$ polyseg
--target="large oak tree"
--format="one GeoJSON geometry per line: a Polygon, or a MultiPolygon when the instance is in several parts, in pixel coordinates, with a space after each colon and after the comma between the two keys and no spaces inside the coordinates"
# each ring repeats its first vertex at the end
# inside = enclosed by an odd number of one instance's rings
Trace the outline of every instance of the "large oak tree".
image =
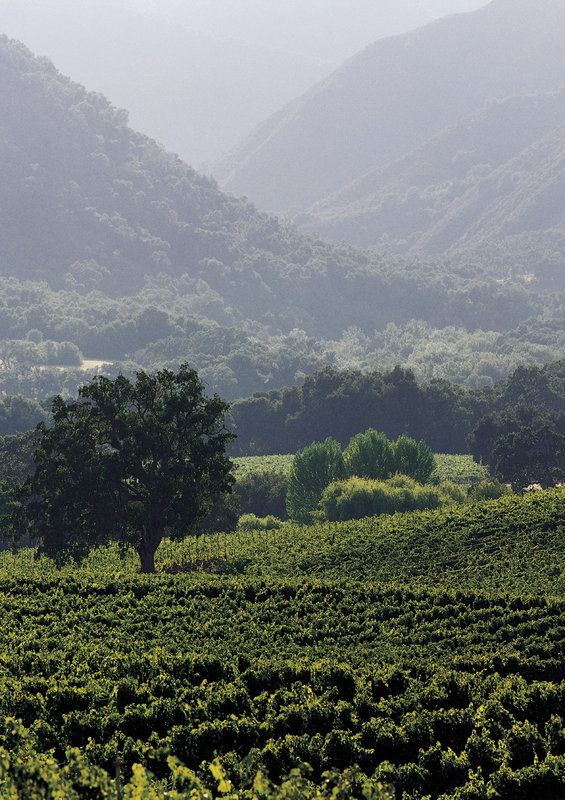
{"type": "Polygon", "coordinates": [[[140,557],[142,573],[155,571],[155,551],[165,535],[180,539],[190,533],[219,496],[230,490],[233,481],[230,460],[225,454],[226,445],[234,436],[224,428],[223,420],[229,406],[216,395],[207,397],[196,372],[183,365],[177,373],[165,369],[153,375],[139,372],[134,382],[122,376],[112,380],[101,375],[80,389],[78,399],[66,400],[58,396],[52,403],[53,424],[40,423],[37,430],[36,470],[23,485],[21,529],[39,543],[39,550],[61,563],[69,557],[81,559],[94,547],[115,540],[134,547],[140,557]]]}

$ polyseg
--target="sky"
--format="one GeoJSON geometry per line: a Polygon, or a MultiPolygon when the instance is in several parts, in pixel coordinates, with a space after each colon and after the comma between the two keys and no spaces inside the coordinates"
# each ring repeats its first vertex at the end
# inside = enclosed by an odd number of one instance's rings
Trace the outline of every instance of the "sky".
{"type": "Polygon", "coordinates": [[[473,10],[486,4],[486,0],[130,0],[137,8],[171,20],[181,21],[186,26],[206,34],[227,36],[322,58],[337,64],[378,38],[404,32],[447,14],[473,10]]]}

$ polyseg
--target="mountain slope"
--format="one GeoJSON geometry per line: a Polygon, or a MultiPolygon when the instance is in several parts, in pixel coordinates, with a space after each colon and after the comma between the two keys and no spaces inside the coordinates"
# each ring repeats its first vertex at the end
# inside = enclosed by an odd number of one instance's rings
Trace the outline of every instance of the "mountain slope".
{"type": "MultiPolygon", "coordinates": [[[[324,242],[299,233],[295,227],[258,211],[245,201],[223,194],[214,182],[196,172],[148,138],[129,129],[125,112],[115,110],[102,95],[90,93],[60,74],[48,60],[34,58],[24,46],[0,36],[0,170],[0,275],[20,281],[41,281],[60,294],[52,303],[64,306],[65,341],[85,341],[85,306],[101,310],[88,324],[107,328],[118,312],[105,299],[130,297],[129,321],[141,318],[144,337],[134,336],[135,348],[192,326],[185,321],[170,321],[167,312],[173,306],[182,306],[182,314],[226,326],[244,326],[256,335],[288,333],[296,328],[319,338],[336,339],[352,324],[370,332],[417,319],[444,326],[507,330],[559,303],[557,298],[545,298],[511,281],[498,282],[498,275],[479,265],[452,268],[433,260],[410,263],[324,242]],[[145,324],[142,311],[148,308],[149,318],[145,324]],[[155,302],[161,310],[155,322],[155,302]],[[74,300],[63,292],[75,291],[74,300]]],[[[14,315],[10,281],[4,281],[1,322],[7,338],[45,330],[45,312],[35,288],[18,287],[21,306],[34,305],[14,315]]],[[[60,341],[56,324],[49,329],[48,337],[60,341]]],[[[246,370],[249,362],[244,359],[237,369],[246,370]]]]}
{"type": "Polygon", "coordinates": [[[559,89],[565,72],[565,50],[560,33],[565,29],[565,5],[559,0],[496,0],[474,12],[446,17],[414,32],[375,42],[322,82],[264,122],[232,152],[215,164],[214,173],[226,190],[245,194],[264,208],[274,210],[303,209],[374,169],[382,168],[405,155],[464,116],[481,108],[487,99],[559,89]]]}
{"type": "Polygon", "coordinates": [[[480,246],[532,231],[565,230],[562,199],[564,192],[565,90],[553,93],[515,97],[488,103],[481,111],[463,119],[402,159],[382,170],[375,170],[314,207],[300,218],[302,228],[315,231],[329,239],[346,240],[359,246],[393,249],[402,252],[443,252],[480,246]]]}
{"type": "Polygon", "coordinates": [[[0,32],[23,41],[36,52],[48,56],[68,75],[109,97],[113,104],[129,109],[133,127],[159,140],[189,163],[195,165],[220,156],[266,116],[328,74],[338,63],[265,46],[193,31],[178,24],[177,20],[148,19],[129,8],[124,0],[0,0],[0,32]]]}
{"type": "Polygon", "coordinates": [[[565,122],[518,156],[494,171],[489,178],[467,192],[432,230],[417,243],[416,248],[420,251],[436,252],[463,249],[546,228],[565,232],[565,208],[563,202],[565,195],[565,122]]]}

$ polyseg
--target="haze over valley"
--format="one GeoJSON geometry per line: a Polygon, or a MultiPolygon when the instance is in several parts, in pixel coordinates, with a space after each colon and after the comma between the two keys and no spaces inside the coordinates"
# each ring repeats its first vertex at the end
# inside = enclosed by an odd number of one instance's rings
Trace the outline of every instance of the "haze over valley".
{"type": "Polygon", "coordinates": [[[0,240],[2,245],[4,390],[41,397],[60,389],[73,392],[81,378],[81,359],[128,370],[178,364],[186,359],[200,369],[209,387],[232,399],[298,382],[324,365],[365,369],[402,363],[422,379],[443,378],[474,387],[499,381],[521,364],[541,364],[564,356],[562,305],[564,285],[563,148],[564,103],[560,82],[565,67],[560,35],[564,10],[559,0],[451,4],[449,10],[461,12],[433,21],[442,4],[422,3],[359,4],[353,9],[335,1],[324,16],[317,5],[277,4],[268,19],[252,1],[240,6],[180,3],[145,4],[1,0],[3,19],[10,33],[27,32],[38,52],[56,51],[63,63],[93,80],[84,88],[49,61],[7,37],[1,39],[3,132],[0,148],[4,174],[0,203],[0,240]],[[253,114],[267,118],[213,167],[233,196],[148,136],[177,137],[178,149],[195,153],[204,144],[217,152],[252,125],[240,97],[254,104],[262,96],[280,108],[273,117],[256,105],[253,114]],[[321,44],[333,40],[334,60],[359,51],[334,71],[321,44]],[[289,104],[272,86],[280,78],[287,82],[286,97],[308,90],[289,104]],[[292,208],[293,224],[262,211],[292,208]],[[104,88],[124,101],[119,111],[99,91],[104,88]],[[63,373],[51,367],[65,350],[68,363],[63,373]],[[136,94],[143,117],[125,103],[136,94]],[[195,137],[190,145],[184,135],[188,119],[195,137]],[[246,192],[256,205],[236,196],[246,192]],[[159,119],[162,136],[151,127],[159,119]]]}

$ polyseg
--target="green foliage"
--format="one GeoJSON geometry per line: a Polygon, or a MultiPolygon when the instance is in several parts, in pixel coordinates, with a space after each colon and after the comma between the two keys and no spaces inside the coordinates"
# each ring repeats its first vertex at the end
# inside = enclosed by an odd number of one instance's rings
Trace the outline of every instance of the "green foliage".
{"type": "Polygon", "coordinates": [[[86,797],[96,800],[214,800],[312,800],[336,800],[355,797],[361,800],[394,800],[394,793],[377,781],[368,779],[356,765],[343,771],[329,770],[324,773],[321,785],[317,786],[307,778],[312,768],[307,764],[298,764],[279,785],[272,783],[262,770],[257,771],[249,788],[235,789],[217,758],[209,764],[209,771],[216,786],[212,789],[190,769],[173,756],[167,758],[169,776],[167,780],[156,780],[150,771],[138,763],[133,765],[131,778],[124,783],[121,779],[114,779],[103,769],[92,765],[76,747],[66,750],[64,765],[59,764],[52,756],[36,752],[25,739],[30,735],[21,724],[8,718],[6,725],[11,739],[19,742],[17,751],[0,748],[0,800],[13,800],[20,797],[36,800],[48,797],[81,800],[86,797]]]}
{"type": "Polygon", "coordinates": [[[17,363],[20,369],[41,365],[74,366],[80,366],[82,362],[82,355],[76,345],[67,341],[33,341],[42,335],[40,331],[30,331],[27,336],[26,340],[18,341],[0,341],[0,360],[5,363],[17,363]]]}
{"type": "Polygon", "coordinates": [[[295,455],[288,478],[287,499],[287,512],[289,517],[299,522],[311,522],[311,516],[317,507],[325,487],[330,483],[345,476],[344,459],[338,442],[331,438],[327,438],[324,442],[316,442],[300,451],[295,455]]]}
{"type": "Polygon", "coordinates": [[[423,442],[417,442],[403,435],[393,443],[389,441],[385,434],[371,429],[353,436],[342,455],[338,442],[329,438],[323,443],[315,443],[296,455],[288,478],[287,509],[290,517],[299,522],[312,522],[319,504],[326,519],[335,520],[357,519],[375,514],[437,507],[441,502],[439,492],[419,486],[416,478],[429,479],[435,467],[435,460],[431,449],[423,442]],[[394,473],[397,477],[393,482],[385,483],[394,473]],[[401,469],[407,470],[406,474],[401,473],[401,469]]]}
{"type": "Polygon", "coordinates": [[[466,502],[468,496],[464,490],[460,485],[450,481],[439,484],[438,489],[442,500],[442,504],[457,504],[466,502]]]}
{"type": "Polygon", "coordinates": [[[242,515],[239,519],[237,527],[241,531],[263,531],[276,530],[280,528],[282,524],[281,520],[272,515],[268,515],[262,518],[258,517],[254,514],[247,513],[242,515]]]}
{"type": "Polygon", "coordinates": [[[418,384],[412,371],[396,367],[388,371],[342,371],[329,367],[307,378],[300,389],[290,388],[257,395],[232,406],[232,416],[238,433],[237,454],[279,452],[299,449],[310,443],[314,434],[319,440],[330,435],[344,445],[359,432],[370,428],[382,431],[390,439],[405,435],[417,440],[423,440],[436,452],[463,453],[468,450],[479,460],[490,462],[482,443],[490,444],[490,415],[513,416],[516,405],[526,403],[545,418],[561,420],[565,398],[565,359],[542,367],[519,368],[509,379],[494,386],[470,391],[438,379],[418,384]],[[477,437],[484,424],[484,435],[477,437]]]}
{"type": "Polygon", "coordinates": [[[401,435],[391,445],[393,468],[394,472],[409,476],[419,483],[423,484],[428,482],[435,468],[436,464],[434,455],[430,447],[423,441],[417,442],[405,435],[401,435]]]}
{"type": "Polygon", "coordinates": [[[543,488],[554,486],[565,481],[565,434],[559,433],[548,425],[536,428],[526,427],[514,432],[503,435],[496,439],[492,453],[495,471],[504,480],[512,483],[514,490],[519,491],[533,484],[538,484],[543,488]]]}
{"type": "Polygon", "coordinates": [[[364,478],[385,480],[395,471],[395,455],[387,436],[373,429],[369,429],[352,437],[344,452],[343,456],[347,476],[356,476],[364,478]]]}
{"type": "Polygon", "coordinates": [[[27,433],[19,433],[12,435],[0,437],[0,480],[9,479],[15,479],[23,482],[34,470],[34,452],[36,445],[36,434],[34,430],[28,430],[27,433]]]}
{"type": "MultiPolygon", "coordinates": [[[[477,463],[471,455],[460,455],[440,453],[434,455],[436,464],[431,478],[436,484],[450,481],[457,484],[468,485],[488,478],[488,468],[477,463]]],[[[235,467],[235,475],[238,480],[245,475],[271,471],[286,474],[290,471],[294,455],[281,455],[238,457],[233,459],[235,467]]]]}
{"type": "Polygon", "coordinates": [[[473,484],[487,479],[489,475],[488,467],[482,464],[478,464],[471,455],[459,455],[440,453],[442,454],[435,453],[435,460],[436,464],[431,477],[432,482],[436,483],[451,482],[465,486],[473,484]]]}
{"type": "MultiPolygon", "coordinates": [[[[378,783],[395,786],[397,798],[460,800],[464,798],[558,796],[565,790],[564,734],[560,710],[564,700],[562,629],[565,625],[565,584],[557,575],[563,562],[563,492],[555,490],[467,506],[353,523],[273,530],[266,536],[241,532],[226,537],[225,566],[248,563],[249,577],[207,574],[139,576],[132,561],[123,563],[118,573],[113,552],[93,552],[80,569],[65,566],[61,571],[29,552],[0,554],[0,634],[4,643],[0,669],[0,791],[15,784],[15,797],[52,787],[67,797],[112,797],[115,760],[120,758],[123,795],[144,798],[227,794],[239,798],[339,798],[357,800],[379,797],[378,783]],[[22,719],[25,731],[7,718],[22,719]]],[[[165,543],[163,557],[188,553],[189,542],[165,543]]]]}
{"type": "Polygon", "coordinates": [[[228,407],[217,395],[207,399],[197,374],[184,365],[177,374],[166,369],[154,375],[138,372],[135,383],[122,376],[112,380],[100,376],[80,389],[78,401],[66,401],[58,396],[52,403],[53,425],[39,424],[36,435],[35,470],[22,487],[21,497],[25,511],[14,523],[40,543],[40,550],[60,562],[70,558],[82,559],[90,549],[115,539],[134,547],[138,553],[143,571],[154,571],[154,554],[165,533],[182,537],[210,510],[211,504],[231,487],[231,464],[223,452],[232,437],[223,427],[223,419],[228,407]]]}
{"type": "Polygon", "coordinates": [[[271,470],[241,473],[237,470],[233,493],[237,499],[242,514],[251,513],[261,516],[272,515],[282,519],[286,518],[287,476],[282,472],[271,470]]]}
{"type": "Polygon", "coordinates": [[[238,480],[249,475],[253,475],[259,473],[281,473],[287,476],[290,471],[295,454],[286,454],[284,455],[273,455],[255,456],[237,457],[233,459],[235,470],[235,475],[238,480]]]}
{"type": "Polygon", "coordinates": [[[424,486],[407,476],[397,474],[394,478],[384,481],[380,481],[356,477],[352,477],[344,481],[333,482],[327,486],[321,497],[320,506],[325,518],[330,521],[343,521],[377,515],[437,508],[443,503],[440,491],[434,487],[424,486]]]}
{"type": "Polygon", "coordinates": [[[469,498],[474,501],[489,500],[493,500],[512,494],[512,490],[511,487],[497,480],[484,480],[472,485],[469,490],[469,498]]]}
{"type": "MultiPolygon", "coordinates": [[[[226,568],[231,564],[237,571],[259,578],[274,574],[290,576],[326,576],[353,581],[395,582],[531,594],[565,594],[565,562],[562,545],[564,530],[564,489],[518,495],[507,495],[495,500],[458,504],[434,510],[375,517],[341,523],[317,523],[306,527],[289,524],[267,540],[259,542],[236,535],[226,536],[219,548],[226,552],[226,568]]],[[[215,541],[201,542],[197,558],[204,558],[217,549],[215,541]]],[[[184,560],[180,550],[173,558],[178,561],[184,560]]]]}
{"type": "MultiPolygon", "coordinates": [[[[340,559],[340,578],[275,577],[276,563],[261,578],[167,575],[152,579],[126,571],[117,576],[110,556],[102,570],[88,567],[56,573],[47,563],[14,569],[16,557],[6,553],[0,559],[0,625],[5,651],[0,667],[0,741],[2,778],[30,787],[43,778],[81,796],[90,784],[93,798],[100,798],[117,757],[121,760],[123,789],[187,792],[205,787],[213,798],[218,780],[227,792],[251,800],[252,781],[260,781],[267,799],[274,790],[266,776],[292,797],[326,797],[339,785],[332,797],[363,798],[380,783],[396,786],[396,797],[461,799],[476,786],[479,771],[487,788],[527,786],[538,797],[550,781],[558,793],[565,788],[561,708],[564,696],[561,631],[565,617],[564,600],[533,594],[491,593],[460,586],[427,588],[413,580],[411,586],[347,580],[348,560],[340,559]],[[294,784],[284,777],[304,761],[312,766],[294,774],[294,784]],[[217,755],[224,768],[214,765],[212,781],[207,763],[217,755]],[[9,716],[21,719],[28,733],[9,722],[9,716]]],[[[518,497],[517,504],[529,510],[528,526],[542,513],[539,495],[536,504],[518,497]]],[[[309,550],[314,554],[321,543],[315,538],[309,550]]],[[[278,534],[289,549],[286,529],[278,534]]],[[[548,506],[557,493],[545,493],[548,506]]],[[[445,528],[446,516],[435,521],[445,528]]]]}
{"type": "Polygon", "coordinates": [[[41,421],[47,420],[48,415],[42,407],[36,402],[21,396],[8,396],[0,398],[0,437],[24,433],[35,427],[41,421]]]}

